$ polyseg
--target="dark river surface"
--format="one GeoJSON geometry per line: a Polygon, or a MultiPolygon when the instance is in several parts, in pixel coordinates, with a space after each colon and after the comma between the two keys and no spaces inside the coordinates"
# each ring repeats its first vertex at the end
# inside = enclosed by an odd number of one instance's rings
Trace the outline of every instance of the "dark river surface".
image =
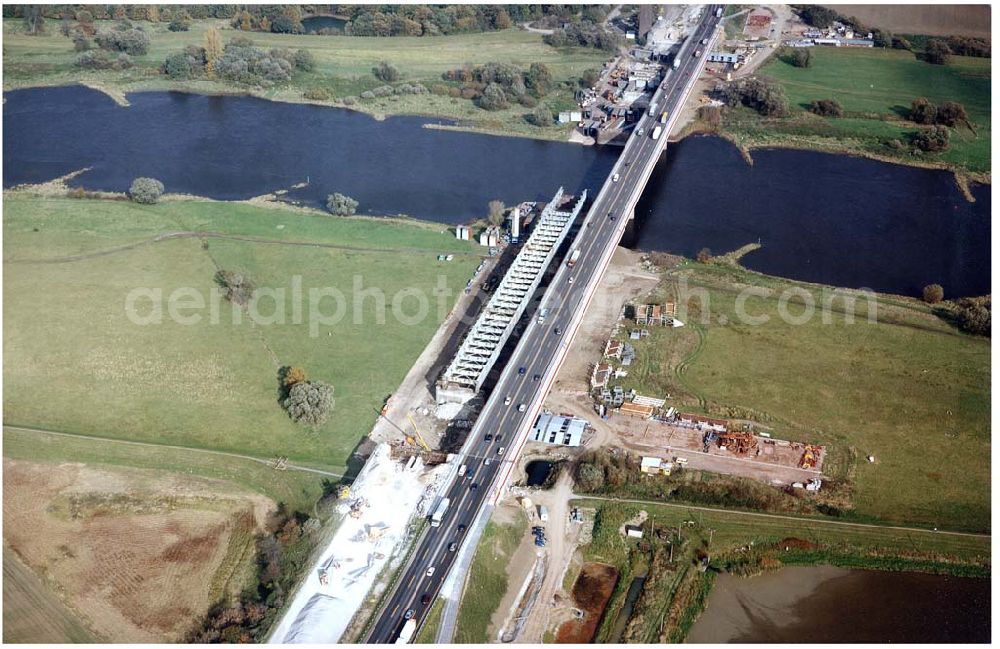
{"type": "Polygon", "coordinates": [[[787,567],[773,573],[746,579],[723,574],[717,579],[706,608],[686,638],[689,643],[946,643],[988,643],[990,639],[990,580],[915,573],[851,570],[826,566],[811,567],[787,567]]]}
{"type": "MultiPolygon", "coordinates": [[[[123,191],[136,176],[156,176],[168,190],[230,200],[249,198],[308,180],[308,187],[290,192],[289,197],[319,206],[331,192],[347,193],[361,202],[360,212],[377,215],[400,214],[453,224],[484,216],[488,201],[547,200],[560,185],[570,192],[599,189],[620,150],[423,128],[425,124],[447,122],[423,117],[395,117],[380,121],[353,111],[229,96],[207,96],[168,92],[130,93],[131,106],[123,109],[102,93],[75,86],[5,92],[3,187],[48,180],[85,167],[92,167],[69,184],[93,189],[123,191]]],[[[703,246],[722,253],[759,240],[764,246],[743,259],[748,268],[795,279],[914,295],[927,283],[941,283],[949,297],[990,293],[990,187],[974,187],[975,204],[964,201],[950,174],[814,152],[771,150],[754,152],[755,165],[749,167],[734,148],[719,138],[694,136],[673,147],[657,169],[637,209],[638,226],[626,242],[634,247],[693,256],[703,246]]]]}

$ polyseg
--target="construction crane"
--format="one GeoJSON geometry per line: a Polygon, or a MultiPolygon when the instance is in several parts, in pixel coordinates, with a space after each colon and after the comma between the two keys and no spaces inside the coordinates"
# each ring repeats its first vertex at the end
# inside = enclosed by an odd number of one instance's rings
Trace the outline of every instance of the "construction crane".
{"type": "Polygon", "coordinates": [[[418,428],[415,422],[410,414],[408,412],[407,417],[414,429],[415,434],[417,439],[427,452],[431,451],[431,449],[424,440],[420,433],[418,428]]]}

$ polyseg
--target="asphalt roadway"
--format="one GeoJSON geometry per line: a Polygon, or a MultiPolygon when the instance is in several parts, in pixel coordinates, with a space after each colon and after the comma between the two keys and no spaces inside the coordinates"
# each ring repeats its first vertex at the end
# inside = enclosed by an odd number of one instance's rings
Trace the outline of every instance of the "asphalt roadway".
{"type": "Polygon", "coordinates": [[[711,41],[720,19],[713,14],[720,5],[708,5],[698,27],[677,55],[681,65],[675,70],[669,67],[665,80],[651,99],[656,108],[643,115],[599,195],[595,199],[570,250],[580,250],[579,258],[571,269],[564,262],[551,281],[540,306],[550,309],[544,324],[533,320],[525,331],[471,432],[464,451],[465,476],[455,478],[445,495],[451,502],[439,527],[427,527],[367,639],[371,643],[390,643],[396,641],[409,613],[420,626],[442,586],[465,535],[486,499],[498,500],[541,407],[542,401],[596,287],[663,147],[671,125],[707,57],[709,45],[701,45],[703,38],[711,41]],[[653,140],[651,135],[664,109],[670,117],[659,140],[653,140]]]}

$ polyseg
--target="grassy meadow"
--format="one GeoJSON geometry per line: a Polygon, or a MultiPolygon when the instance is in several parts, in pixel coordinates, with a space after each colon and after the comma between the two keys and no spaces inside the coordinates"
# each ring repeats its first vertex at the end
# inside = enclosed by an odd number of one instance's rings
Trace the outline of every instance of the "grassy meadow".
{"type": "MultiPolygon", "coordinates": [[[[385,398],[394,391],[448,311],[479,260],[472,254],[458,254],[452,262],[437,262],[439,251],[474,252],[472,247],[449,236],[442,227],[319,216],[238,204],[184,201],[141,207],[128,202],[7,196],[4,207],[5,423],[105,437],[225,451],[266,458],[281,456],[341,472],[351,451],[370,429],[385,398]],[[278,403],[278,369],[285,365],[303,366],[308,376],[334,385],[335,408],[327,423],[315,430],[292,423],[278,403]],[[259,312],[266,317],[280,313],[285,323],[256,324],[246,317],[236,319],[228,302],[220,301],[216,325],[209,307],[217,269],[247,271],[259,288],[285,288],[285,308],[276,310],[272,298],[261,299],[259,312]],[[333,327],[310,325],[308,290],[332,287],[346,295],[344,317],[333,327]],[[138,286],[162,290],[162,324],[137,325],[126,315],[126,295],[138,286]],[[198,324],[182,324],[169,316],[169,297],[175,289],[189,287],[204,297],[206,308],[178,311],[182,316],[201,315],[198,324]],[[393,299],[406,289],[418,292],[428,299],[427,317],[409,325],[394,316],[393,299]],[[257,239],[195,238],[172,239],[125,249],[115,249],[163,232],[202,230],[257,239]],[[291,278],[300,277],[303,297],[301,324],[296,324],[291,278]],[[380,321],[379,296],[353,299],[355,285],[385,294],[384,322],[380,321]],[[452,292],[442,313],[432,292],[440,279],[452,292]],[[295,244],[304,241],[358,247],[354,249],[295,244]],[[72,261],[51,262],[65,255],[80,255],[72,261]]],[[[137,301],[137,313],[151,313],[151,299],[137,301]]],[[[338,308],[329,297],[318,308],[327,315],[338,308]]],[[[414,298],[401,302],[405,314],[416,312],[414,298]]]]}
{"type": "MultiPolygon", "coordinates": [[[[387,38],[277,34],[252,32],[244,33],[229,27],[228,21],[196,20],[188,32],[168,32],[166,23],[137,22],[151,35],[151,46],[147,55],[134,57],[136,66],[126,71],[89,71],[76,68],[72,41],[58,33],[58,25],[50,24],[48,33],[34,37],[24,33],[20,19],[4,19],[4,90],[22,87],[87,83],[117,94],[146,90],[184,90],[208,93],[249,91],[224,81],[206,79],[173,81],[159,71],[167,55],[182,51],[186,45],[201,45],[208,28],[219,27],[225,43],[238,35],[249,37],[259,46],[310,50],[316,59],[316,68],[310,72],[297,72],[291,82],[253,93],[275,100],[304,102],[303,93],[312,88],[324,88],[332,92],[334,98],[357,97],[360,93],[385,84],[373,76],[371,69],[384,59],[396,65],[401,74],[400,82],[431,84],[441,83],[444,71],[494,61],[512,63],[526,69],[533,61],[547,64],[555,81],[575,84],[585,69],[601,67],[608,56],[599,50],[584,48],[553,48],[543,43],[541,34],[514,29],[497,32],[427,37],[397,37],[387,38]]],[[[547,139],[566,139],[570,126],[534,127],[523,119],[531,110],[518,105],[492,113],[478,108],[469,100],[427,94],[388,97],[356,102],[351,108],[379,115],[416,114],[460,120],[465,125],[479,129],[547,139]]],[[[542,100],[554,111],[567,109],[574,105],[572,88],[556,88],[542,100]]],[[[111,21],[97,21],[98,29],[111,28],[111,21]]]]}
{"type": "Polygon", "coordinates": [[[488,635],[492,617],[509,588],[509,563],[527,530],[527,520],[519,514],[516,523],[503,524],[490,520],[481,537],[468,574],[465,588],[457,619],[454,642],[460,644],[485,644],[491,640],[488,635]]]}
{"type": "Polygon", "coordinates": [[[991,59],[953,56],[946,66],[932,65],[917,59],[913,52],[875,48],[836,48],[814,47],[811,67],[798,68],[777,55],[758,72],[779,82],[789,99],[791,116],[783,118],[763,118],[747,110],[730,111],[724,128],[745,146],[793,146],[878,155],[909,162],[938,163],[982,177],[990,173],[991,109],[991,59]],[[943,153],[915,155],[909,145],[898,151],[886,144],[895,139],[906,145],[918,126],[906,119],[911,103],[917,97],[925,97],[936,103],[956,101],[964,105],[974,126],[974,131],[962,125],[951,130],[951,148],[943,153]],[[845,116],[841,118],[823,118],[806,111],[812,100],[834,98],[843,106],[845,116]]]}
{"type": "MultiPolygon", "coordinates": [[[[845,515],[866,519],[975,531],[990,529],[990,340],[959,333],[918,301],[888,296],[878,297],[877,323],[868,323],[866,301],[859,300],[854,324],[847,323],[840,298],[833,302],[828,325],[820,315],[821,287],[773,278],[723,265],[688,263],[668,272],[654,299],[674,299],[682,277],[692,291],[707,290],[710,316],[705,320],[697,297],[688,302],[689,312],[679,317],[687,326],[675,329],[652,328],[650,337],[634,343],[638,355],[625,384],[646,395],[672,395],[669,404],[727,417],[752,419],[773,428],[775,437],[828,445],[830,450],[824,472],[849,484],[854,510],[845,515]],[[791,288],[811,294],[817,306],[816,315],[804,324],[792,324],[781,319],[781,292],[791,288]],[[749,296],[744,305],[745,313],[769,318],[763,326],[741,323],[735,303],[740,290],[751,285],[771,290],[770,296],[749,296]],[[874,464],[864,460],[869,454],[877,458],[874,464]]],[[[794,317],[802,313],[801,298],[788,303],[786,311],[794,317]]]]}

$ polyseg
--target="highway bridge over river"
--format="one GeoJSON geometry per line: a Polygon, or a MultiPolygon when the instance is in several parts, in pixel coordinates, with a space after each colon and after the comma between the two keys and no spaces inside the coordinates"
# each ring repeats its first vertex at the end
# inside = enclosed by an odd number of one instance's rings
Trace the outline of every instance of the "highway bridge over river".
{"type": "MultiPolygon", "coordinates": [[[[608,179],[595,198],[571,247],[580,253],[572,268],[561,264],[547,288],[540,307],[550,310],[545,322],[530,321],[470,433],[441,496],[451,502],[439,526],[425,528],[365,638],[372,643],[396,642],[408,619],[423,623],[452,568],[466,570],[488,515],[509,484],[511,474],[545,398],[649,178],[666,147],[667,137],[708,57],[721,20],[716,14],[721,5],[707,5],[698,24],[677,53],[677,68],[671,67],[650,101],[653,108],[638,120],[635,133],[626,144],[608,179]],[[664,110],[669,117],[659,138],[650,137],[664,110]],[[469,466],[465,476],[456,475],[459,463],[469,466]]],[[[455,574],[449,584],[460,583],[465,575],[455,574]]]]}

